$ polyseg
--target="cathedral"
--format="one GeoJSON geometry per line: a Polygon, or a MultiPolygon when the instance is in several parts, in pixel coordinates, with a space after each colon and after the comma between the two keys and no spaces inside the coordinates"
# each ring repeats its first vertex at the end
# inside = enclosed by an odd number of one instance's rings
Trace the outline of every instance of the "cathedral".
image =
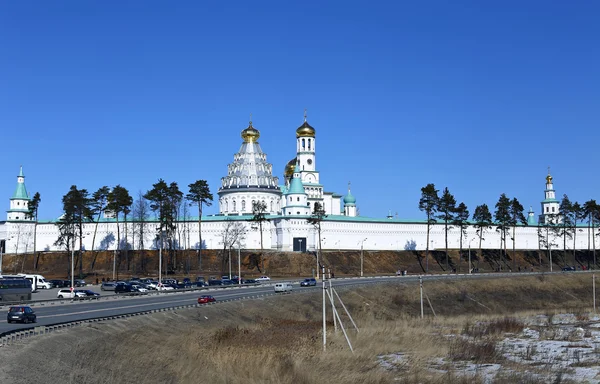
{"type": "MultiPolygon", "coordinates": [[[[236,245],[245,249],[266,249],[282,251],[313,251],[320,249],[353,250],[409,250],[440,249],[445,248],[445,232],[443,224],[432,224],[428,238],[426,221],[403,220],[390,215],[380,218],[363,217],[358,214],[356,200],[349,188],[345,196],[324,189],[317,166],[317,132],[308,122],[305,114],[303,124],[295,130],[296,154],[286,165],[281,180],[273,174],[273,169],[259,143],[260,133],[250,120],[248,127],[241,131],[241,147],[227,167],[227,173],[221,180],[218,195],[219,213],[202,217],[202,244],[197,243],[199,227],[197,216],[177,222],[179,237],[175,245],[181,249],[222,249],[227,246],[226,232],[229,225],[235,222],[244,233],[236,245]],[[318,204],[326,215],[320,225],[320,232],[308,221],[318,204]],[[253,207],[260,206],[267,220],[259,227],[253,220],[253,207]]],[[[10,201],[5,222],[0,222],[0,240],[5,240],[5,253],[60,250],[55,243],[59,235],[57,221],[38,221],[36,226],[33,218],[27,216],[30,197],[25,186],[25,176],[21,166],[15,191],[10,201]]],[[[507,236],[506,247],[527,250],[539,250],[549,246],[558,250],[562,241],[548,230],[548,224],[560,222],[559,207],[552,176],[548,172],[540,214],[537,219],[531,207],[527,216],[527,225],[519,225],[514,236],[507,236]]],[[[116,250],[117,246],[115,239],[118,225],[122,239],[125,228],[124,223],[106,214],[97,227],[95,222],[84,223],[82,247],[88,250],[116,250]]],[[[502,248],[500,232],[491,227],[481,237],[476,227],[470,224],[463,235],[455,226],[448,232],[448,247],[456,249],[462,244],[463,248],[478,247],[481,240],[483,248],[502,248]]],[[[144,244],[147,249],[157,249],[156,235],[158,224],[154,218],[146,222],[144,244]]],[[[569,248],[587,249],[593,235],[586,225],[579,228],[576,243],[570,241],[569,248]]],[[[134,239],[136,222],[127,222],[128,239],[134,239]]],[[[136,250],[136,242],[132,241],[128,246],[136,250]]]]}

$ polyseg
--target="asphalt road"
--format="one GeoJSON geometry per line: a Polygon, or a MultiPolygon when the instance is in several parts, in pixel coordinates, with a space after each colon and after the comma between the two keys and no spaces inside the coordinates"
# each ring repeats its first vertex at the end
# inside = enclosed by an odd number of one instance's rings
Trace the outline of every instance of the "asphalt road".
{"type": "MultiPolygon", "coordinates": [[[[47,325],[103,317],[113,316],[185,305],[196,304],[199,296],[203,294],[213,295],[218,301],[230,299],[237,299],[257,295],[274,292],[273,283],[256,286],[243,287],[212,288],[193,291],[154,294],[142,296],[126,296],[116,295],[112,292],[103,292],[100,300],[80,301],[68,299],[45,302],[34,302],[30,304],[37,314],[37,325],[47,325]]],[[[336,287],[350,286],[395,281],[407,283],[411,282],[416,283],[420,276],[412,275],[399,277],[377,277],[332,279],[332,284],[336,287]]],[[[456,275],[452,274],[423,276],[423,282],[442,279],[487,278],[494,278],[511,277],[539,274],[537,273],[494,273],[490,274],[456,275]]],[[[23,328],[29,328],[33,325],[16,323],[8,324],[4,318],[0,318],[0,333],[23,328]]],[[[58,289],[52,289],[34,294],[34,300],[41,300],[45,297],[55,300],[58,289]]],[[[293,292],[323,289],[320,280],[316,287],[300,287],[296,279],[293,292]]],[[[100,292],[99,286],[89,286],[85,288],[100,292]]],[[[587,273],[585,272],[569,272],[573,273],[587,273]]],[[[291,300],[295,295],[289,295],[291,300]]],[[[2,309],[7,310],[6,305],[2,309]]]]}
{"type": "MultiPolygon", "coordinates": [[[[235,299],[274,292],[273,284],[248,287],[231,287],[219,289],[210,289],[187,292],[164,293],[140,296],[127,296],[115,295],[111,292],[102,292],[102,296],[99,300],[81,301],[67,299],[48,302],[33,302],[29,305],[34,309],[37,316],[37,325],[46,325],[102,317],[112,316],[197,303],[197,298],[203,294],[213,295],[218,301],[230,299],[235,299]]],[[[382,278],[344,279],[333,279],[334,286],[366,284],[400,279],[413,281],[413,277],[386,277],[382,278]]],[[[29,328],[33,325],[17,323],[8,324],[4,318],[0,318],[0,333],[23,328],[29,328]]],[[[50,289],[34,295],[34,300],[41,300],[45,297],[55,299],[58,289],[50,289]]],[[[300,287],[295,280],[294,291],[322,289],[320,282],[316,287],[300,287]]],[[[99,287],[93,286],[85,288],[99,291],[99,287]]]]}

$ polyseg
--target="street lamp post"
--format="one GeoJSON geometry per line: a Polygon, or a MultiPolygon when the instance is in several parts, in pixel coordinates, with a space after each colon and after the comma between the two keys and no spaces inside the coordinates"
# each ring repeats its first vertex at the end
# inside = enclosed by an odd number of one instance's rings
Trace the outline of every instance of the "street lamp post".
{"type": "Polygon", "coordinates": [[[360,253],[361,264],[360,277],[363,277],[363,268],[364,260],[363,256],[364,242],[365,241],[368,239],[366,238],[362,240],[361,245],[361,255],[360,253]]]}
{"type": "Polygon", "coordinates": [[[72,298],[74,298],[74,259],[75,239],[75,234],[73,234],[72,246],[71,253],[71,288],[72,298]]]}
{"type": "Polygon", "coordinates": [[[241,244],[238,244],[238,285],[241,285],[242,281],[241,276],[241,244]]]}
{"type": "Polygon", "coordinates": [[[471,242],[476,238],[472,238],[469,242],[468,262],[469,266],[468,265],[469,270],[469,274],[473,273],[472,272],[471,261],[471,242]]]}

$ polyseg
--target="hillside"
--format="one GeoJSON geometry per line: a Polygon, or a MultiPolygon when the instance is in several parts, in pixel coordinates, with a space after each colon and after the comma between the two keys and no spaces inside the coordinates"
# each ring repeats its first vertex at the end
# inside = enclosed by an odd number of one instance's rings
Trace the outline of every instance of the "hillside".
{"type": "MultiPolygon", "coordinates": [[[[449,250],[447,268],[445,251],[432,251],[426,261],[424,251],[363,251],[363,267],[364,275],[394,274],[397,270],[405,270],[410,274],[424,273],[425,269],[432,273],[444,273],[454,270],[460,274],[468,271],[469,251],[464,249],[459,259],[459,250],[449,250]]],[[[116,254],[116,278],[124,278],[130,276],[156,276],[158,272],[158,260],[159,256],[157,251],[137,251],[121,252],[120,256],[114,252],[83,252],[83,263],[75,253],[76,275],[93,279],[112,278],[113,260],[116,254]]],[[[311,276],[316,266],[316,255],[311,253],[241,250],[241,268],[243,277],[251,277],[266,274],[275,277],[294,277],[311,276]]],[[[182,276],[218,276],[229,271],[229,253],[221,250],[203,250],[202,254],[201,267],[195,250],[187,251],[163,252],[163,272],[168,264],[167,273],[182,276]]],[[[549,261],[547,251],[516,251],[515,257],[509,249],[505,258],[500,250],[471,250],[472,266],[480,272],[488,272],[500,270],[548,270],[549,261]]],[[[70,275],[70,253],[62,252],[39,252],[35,258],[33,254],[3,255],[3,273],[37,272],[48,278],[65,278],[70,275]]],[[[322,253],[325,264],[338,277],[360,275],[361,251],[325,250],[322,253]]],[[[593,266],[594,257],[593,252],[583,251],[572,252],[552,251],[553,270],[557,270],[567,265],[585,269],[593,266]]],[[[238,271],[237,250],[231,250],[232,271],[238,271]]]]}

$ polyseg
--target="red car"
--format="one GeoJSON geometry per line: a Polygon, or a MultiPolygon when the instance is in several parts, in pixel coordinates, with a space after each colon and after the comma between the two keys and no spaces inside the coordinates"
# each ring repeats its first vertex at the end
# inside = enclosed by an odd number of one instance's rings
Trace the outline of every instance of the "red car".
{"type": "Polygon", "coordinates": [[[209,295],[203,295],[198,298],[198,304],[204,304],[212,302],[215,302],[216,300],[213,296],[209,295]]]}

